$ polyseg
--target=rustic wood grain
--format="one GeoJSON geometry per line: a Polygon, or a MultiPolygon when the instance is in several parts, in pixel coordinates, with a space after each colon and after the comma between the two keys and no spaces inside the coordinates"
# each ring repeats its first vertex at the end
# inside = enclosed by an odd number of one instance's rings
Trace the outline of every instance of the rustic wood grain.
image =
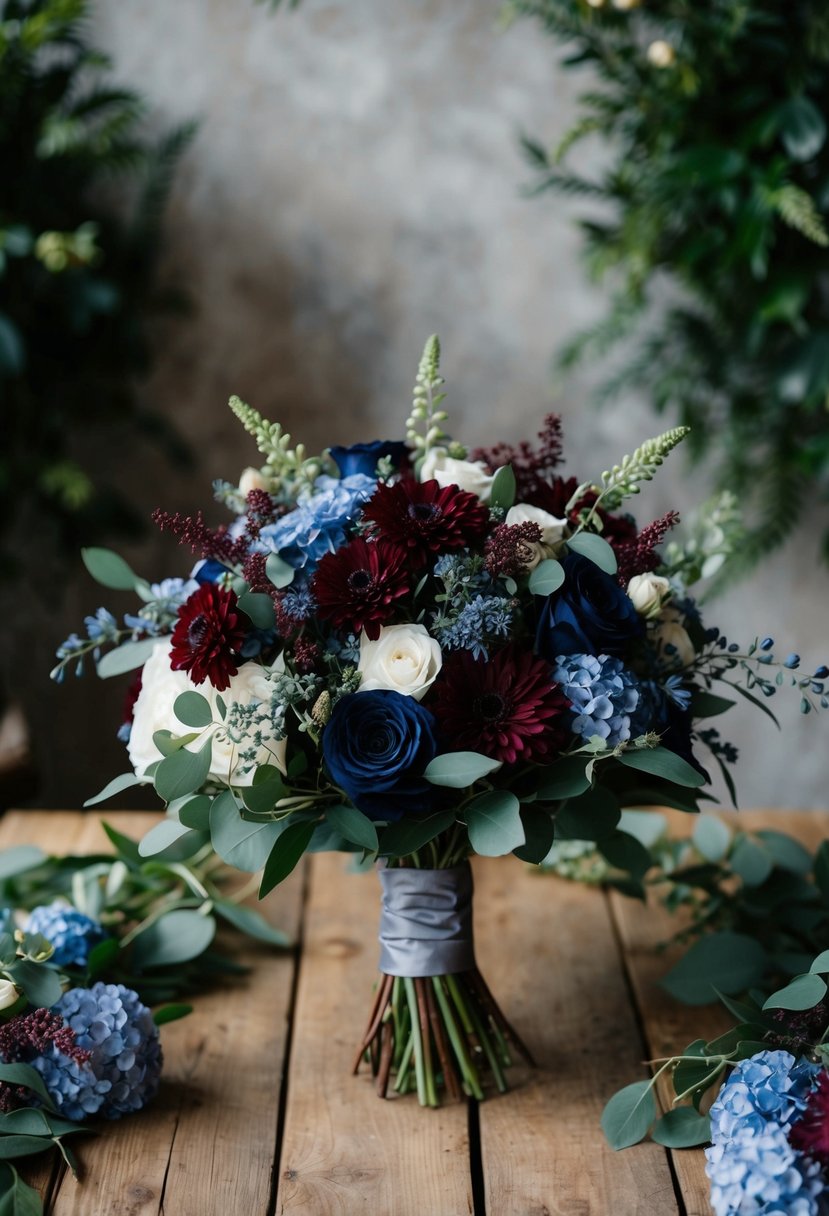
{"type": "Polygon", "coordinates": [[[466,1105],[456,1104],[435,1110],[421,1109],[413,1096],[378,1099],[369,1072],[349,1075],[355,1043],[365,1023],[378,957],[377,937],[381,890],[375,874],[345,874],[346,859],[336,855],[313,856],[295,1018],[277,1211],[292,1216],[352,1216],[357,1212],[380,1216],[461,1216],[472,1211],[466,1105]]]}
{"type": "Polygon", "coordinates": [[[666,1153],[651,1143],[617,1154],[608,1147],[598,1123],[604,1103],[616,1089],[639,1076],[643,1051],[606,902],[602,892],[536,872],[512,859],[479,860],[475,864],[476,949],[481,969],[507,1017],[513,1022],[540,1064],[535,1070],[515,1066],[509,1073],[511,1092],[480,1105],[481,1144],[487,1212],[495,1216],[642,1216],[667,1216],[678,1211],[666,1153]]]}
{"type": "MultiPolygon", "coordinates": [[[[194,999],[194,1014],[161,1029],[166,1066],[160,1096],[146,1111],[103,1127],[102,1135],[80,1151],[87,1168],[80,1186],[64,1169],[52,1186],[49,1216],[231,1216],[266,1216],[270,1199],[281,1080],[294,968],[294,956],[233,937],[239,960],[251,966],[251,972],[194,999]]],[[[27,813],[8,817],[0,824],[1,845],[30,841],[56,852],[108,850],[108,842],[95,815],[27,813]]],[[[298,872],[259,906],[267,917],[291,935],[299,928],[303,876],[298,872]]],[[[104,813],[103,817],[120,831],[137,838],[157,819],[158,815],[104,813]]]]}
{"type": "MultiPolygon", "coordinates": [[[[679,922],[652,897],[647,906],[613,892],[609,899],[628,968],[631,986],[639,1010],[650,1059],[675,1055],[696,1038],[712,1039],[733,1025],[733,1019],[722,1006],[689,1007],[680,1004],[659,987],[659,981],[683,952],[682,948],[656,949],[676,933],[679,922]]],[[[829,813],[766,811],[727,813],[721,816],[733,829],[752,830],[771,828],[794,836],[810,849],[815,849],[821,840],[829,836],[829,813]]],[[[704,1156],[700,1149],[673,1151],[672,1161],[681,1190],[687,1216],[710,1216],[709,1185],[704,1172],[704,1156]]],[[[695,817],[677,812],[666,812],[670,834],[675,837],[691,835],[695,817]]],[[[667,1109],[674,1094],[669,1081],[659,1089],[663,1107],[667,1109]]],[[[630,1080],[637,1079],[638,1074],[631,1073],[630,1080]]]]}

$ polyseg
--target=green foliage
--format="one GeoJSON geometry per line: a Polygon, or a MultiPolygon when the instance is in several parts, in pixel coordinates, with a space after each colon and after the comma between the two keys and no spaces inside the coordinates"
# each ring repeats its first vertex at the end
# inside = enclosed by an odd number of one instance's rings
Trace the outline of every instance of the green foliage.
{"type": "Polygon", "coordinates": [[[822,0],[748,0],[738,6],[725,0],[650,0],[644,5],[615,5],[609,0],[509,0],[507,12],[535,17],[564,48],[563,67],[593,74],[575,123],[552,151],[525,140],[537,177],[535,188],[589,201],[592,213],[581,220],[585,261],[591,276],[612,281],[610,311],[594,328],[577,336],[561,353],[562,365],[603,356],[619,342],[632,342],[626,358],[599,391],[602,400],[634,387],[646,390],[655,409],[691,427],[691,454],[715,456],[718,480],[751,508],[749,543],[739,547],[727,573],[746,569],[787,536],[800,515],[825,495],[829,479],[829,303],[823,286],[829,266],[829,144],[824,116],[829,108],[829,18],[822,0]],[[576,160],[585,137],[604,138],[611,153],[595,176],[584,178],[576,160]]]}
{"type": "Polygon", "coordinates": [[[71,552],[80,539],[118,530],[136,532],[142,524],[117,487],[99,477],[84,449],[88,434],[108,429],[115,444],[138,431],[180,459],[185,453],[167,421],[140,408],[134,390],[135,378],[147,371],[150,357],[147,322],[154,311],[182,307],[180,296],[157,289],[156,268],[162,212],[176,162],[192,133],[183,127],[154,142],[142,134],[144,107],[138,94],[109,84],[107,60],[87,44],[88,0],[0,0],[0,301],[0,406],[4,427],[4,448],[0,456],[0,542],[6,571],[19,549],[10,522],[39,528],[39,540],[71,552]],[[112,182],[127,185],[132,202],[119,208],[112,203],[112,182]]]}

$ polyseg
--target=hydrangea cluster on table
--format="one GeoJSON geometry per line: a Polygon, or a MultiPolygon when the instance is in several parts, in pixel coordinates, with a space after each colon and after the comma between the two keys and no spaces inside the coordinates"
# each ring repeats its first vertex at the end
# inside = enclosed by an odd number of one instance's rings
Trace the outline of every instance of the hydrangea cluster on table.
{"type": "Polygon", "coordinates": [[[697,811],[711,761],[724,768],[737,754],[707,720],[731,708],[738,694],[761,706],[785,680],[795,686],[805,712],[826,704],[823,669],[801,676],[797,654],[776,660],[771,639],[756,639],[743,650],[706,625],[688,588],[726,562],[738,531],[734,501],[726,496],[707,507],[683,542],[665,542],[678,517],[674,511],[641,528],[623,508],[686,434],[681,427],[645,444],[593,481],[563,476],[560,419],[547,417],[537,445],[505,443],[471,452],[447,435],[437,339],[429,339],[420,365],[405,440],[335,447],[314,458],[237,398],[230,405],[257,443],[265,463],[214,489],[234,519],[212,529],[201,515],[154,514],[198,559],[187,576],[148,584],[108,550],[86,550],[88,570],[106,587],[136,591],[142,603],[120,623],[103,607],[59,648],[55,679],[92,656],[102,677],[136,670],[121,731],[134,771],[110,782],[100,799],[138,782],[151,783],[168,805],[168,820],[141,849],[213,846],[222,858],[251,872],[264,866],[263,892],[285,877],[306,849],[338,848],[391,859],[419,852],[433,866],[450,865],[474,851],[542,862],[557,837],[597,839],[618,858],[627,841],[617,826],[622,807],[661,804],[697,811]]]}

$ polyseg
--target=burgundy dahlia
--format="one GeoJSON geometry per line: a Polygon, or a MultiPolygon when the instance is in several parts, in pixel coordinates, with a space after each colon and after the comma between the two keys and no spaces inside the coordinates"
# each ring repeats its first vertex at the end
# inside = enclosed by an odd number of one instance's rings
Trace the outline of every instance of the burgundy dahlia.
{"type": "Polygon", "coordinates": [[[223,691],[229,687],[230,677],[237,674],[241,648],[245,638],[245,630],[236,607],[237,598],[234,592],[209,583],[198,588],[179,609],[177,623],[172,634],[171,665],[172,670],[186,670],[195,684],[200,684],[208,680],[216,690],[223,691]]]}
{"type": "Polygon", "coordinates": [[[330,619],[334,627],[359,633],[362,629],[371,640],[379,638],[380,626],[394,614],[396,601],[410,592],[410,583],[406,551],[384,540],[370,541],[358,537],[335,552],[327,554],[320,560],[312,584],[319,618],[330,619]]]}
{"type": "Polygon", "coordinates": [[[566,728],[568,704],[557,684],[553,683],[549,664],[531,653],[509,645],[488,660],[473,658],[469,652],[461,651],[447,657],[435,690],[436,699],[433,709],[443,736],[452,750],[471,750],[510,764],[519,761],[543,761],[550,758],[564,746],[569,736],[566,728]]]}
{"type": "Polygon", "coordinates": [[[441,488],[435,480],[420,483],[408,477],[392,485],[381,484],[363,509],[363,518],[371,523],[374,534],[407,550],[410,558],[425,559],[428,553],[438,553],[466,547],[482,539],[488,529],[489,510],[476,496],[453,485],[441,488]]]}
{"type": "Polygon", "coordinates": [[[829,1073],[823,1071],[820,1075],[817,1085],[807,1099],[806,1108],[801,1117],[791,1126],[790,1139],[793,1146],[821,1163],[824,1167],[829,1165],[829,1073]]]}

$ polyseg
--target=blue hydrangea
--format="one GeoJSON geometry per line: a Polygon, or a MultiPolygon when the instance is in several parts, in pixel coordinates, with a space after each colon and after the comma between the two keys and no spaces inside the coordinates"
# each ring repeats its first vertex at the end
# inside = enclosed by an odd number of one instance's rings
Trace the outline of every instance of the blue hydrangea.
{"type": "Polygon", "coordinates": [[[85,966],[92,948],[108,936],[100,924],[96,921],[72,907],[57,900],[51,904],[39,906],[31,911],[24,931],[33,934],[39,934],[46,938],[55,949],[51,960],[59,966],[85,966]]]}
{"type": "Polygon", "coordinates": [[[516,602],[507,597],[477,595],[453,617],[444,622],[437,618],[433,623],[432,632],[443,649],[454,650],[461,649],[471,651],[474,658],[488,660],[488,644],[495,641],[508,639],[513,624],[516,602]]]}
{"type": "Polygon", "coordinates": [[[821,1067],[780,1050],[761,1051],[735,1067],[710,1110],[712,1146],[706,1150],[706,1172],[711,1182],[711,1204],[717,1216],[818,1216],[818,1198],[825,1188],[819,1166],[788,1144],[790,1125],[799,1118],[821,1067]]]}
{"type": "Polygon", "coordinates": [[[376,490],[377,480],[359,473],[340,479],[324,476],[317,479],[313,494],[302,497],[295,509],[274,523],[263,527],[259,534],[258,550],[278,553],[287,563],[297,569],[311,569],[326,553],[335,551],[345,542],[347,526],[355,519],[360,508],[376,490]]]}
{"type": "Polygon", "coordinates": [[[805,1060],[798,1061],[788,1052],[776,1049],[760,1052],[735,1066],[710,1111],[713,1141],[728,1141],[743,1134],[758,1135],[769,1121],[786,1128],[805,1105],[820,1067],[805,1060]]]}
{"type": "Polygon", "coordinates": [[[112,1120],[139,1110],[158,1092],[162,1065],[162,1055],[158,1031],[150,1012],[135,992],[123,986],[98,982],[89,989],[75,988],[65,993],[53,1008],[75,1033],[77,1045],[91,1053],[90,1061],[78,1064],[51,1045],[50,1049],[31,1063],[40,1074],[49,1094],[61,1114],[72,1120],[82,1120],[92,1115],[112,1120]]]}
{"type": "Polygon", "coordinates": [[[629,740],[632,732],[631,721],[639,703],[639,688],[637,680],[623,665],[620,659],[605,655],[578,654],[557,657],[553,677],[570,703],[573,714],[571,725],[572,732],[586,740],[598,735],[610,748],[629,740]]]}
{"type": "Polygon", "coordinates": [[[710,1202],[716,1216],[819,1216],[818,1199],[824,1188],[819,1165],[795,1150],[788,1142],[786,1130],[774,1122],[769,1122],[757,1134],[742,1134],[735,1139],[717,1142],[706,1150],[706,1173],[711,1182],[710,1202]]]}

